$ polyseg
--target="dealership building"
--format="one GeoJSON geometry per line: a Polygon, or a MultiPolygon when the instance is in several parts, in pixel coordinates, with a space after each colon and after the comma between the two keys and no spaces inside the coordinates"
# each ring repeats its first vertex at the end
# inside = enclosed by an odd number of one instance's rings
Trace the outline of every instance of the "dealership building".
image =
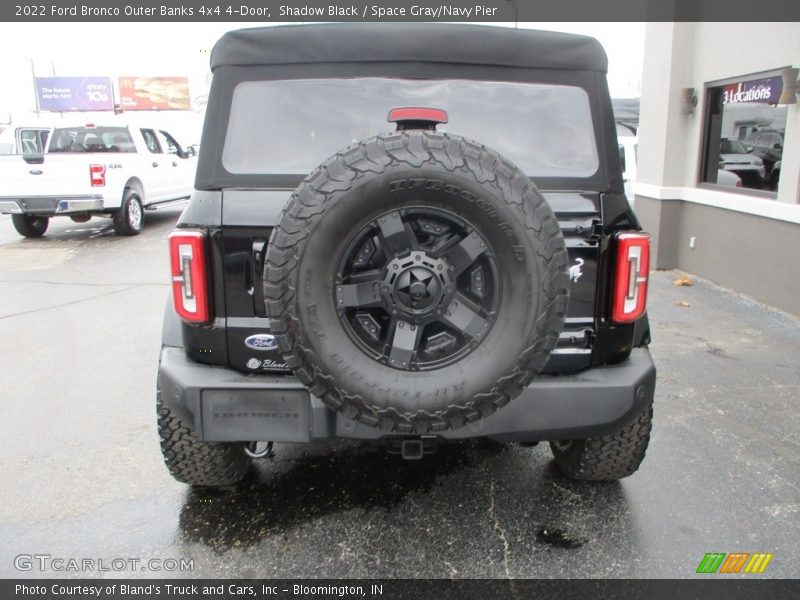
{"type": "Polygon", "coordinates": [[[667,22],[647,24],[642,87],[635,208],[643,227],[653,235],[651,267],[659,269],[682,269],[800,316],[800,110],[797,66],[800,59],[800,23],[697,23],[667,22]],[[735,173],[740,179],[735,188],[717,181],[720,168],[735,173]]]}

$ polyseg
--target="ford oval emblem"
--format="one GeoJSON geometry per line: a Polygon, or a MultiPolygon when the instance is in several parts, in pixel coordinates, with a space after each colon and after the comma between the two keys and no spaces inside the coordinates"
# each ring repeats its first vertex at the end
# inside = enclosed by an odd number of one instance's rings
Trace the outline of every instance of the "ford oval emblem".
{"type": "Polygon", "coordinates": [[[257,350],[272,350],[277,348],[277,341],[273,335],[265,334],[255,334],[257,335],[252,335],[246,338],[244,344],[250,348],[257,350]]]}

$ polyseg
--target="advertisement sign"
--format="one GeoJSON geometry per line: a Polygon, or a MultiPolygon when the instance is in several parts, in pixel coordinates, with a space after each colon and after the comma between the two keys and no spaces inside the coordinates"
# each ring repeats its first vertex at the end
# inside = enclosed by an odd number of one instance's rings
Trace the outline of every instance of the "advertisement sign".
{"type": "Polygon", "coordinates": [[[113,110],[114,106],[111,79],[104,77],[36,77],[36,88],[39,106],[41,111],[94,111],[113,110]]]}
{"type": "Polygon", "coordinates": [[[120,103],[122,110],[191,110],[189,91],[188,77],[120,77],[119,82],[120,103]]]}
{"type": "Polygon", "coordinates": [[[726,85],[724,89],[723,101],[725,104],[744,103],[756,103],[777,104],[783,89],[783,80],[781,76],[747,81],[726,85]]]}

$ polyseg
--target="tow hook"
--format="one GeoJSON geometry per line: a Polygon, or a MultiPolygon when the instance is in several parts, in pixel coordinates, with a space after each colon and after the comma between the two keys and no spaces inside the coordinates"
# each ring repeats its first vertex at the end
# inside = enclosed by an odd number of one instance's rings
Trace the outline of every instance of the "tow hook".
{"type": "Polygon", "coordinates": [[[439,444],[439,438],[435,436],[421,436],[417,437],[389,437],[384,439],[386,452],[390,454],[398,454],[405,460],[421,460],[425,454],[432,454],[437,451],[439,444]]]}
{"type": "Polygon", "coordinates": [[[262,442],[252,441],[245,443],[244,450],[246,455],[253,459],[268,458],[274,457],[273,446],[273,441],[267,441],[266,445],[263,449],[259,450],[258,445],[262,442]]]}

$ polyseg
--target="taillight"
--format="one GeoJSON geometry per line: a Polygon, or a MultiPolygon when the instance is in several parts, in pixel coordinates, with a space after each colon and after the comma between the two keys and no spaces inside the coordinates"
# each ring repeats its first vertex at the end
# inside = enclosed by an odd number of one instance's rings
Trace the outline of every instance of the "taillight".
{"type": "Polygon", "coordinates": [[[611,321],[619,324],[632,322],[640,318],[645,313],[649,271],[650,237],[644,233],[619,233],[615,239],[616,253],[614,277],[611,307],[611,321]]]}
{"type": "Polygon", "coordinates": [[[448,122],[448,115],[446,111],[439,109],[420,107],[404,107],[402,108],[395,108],[390,111],[388,118],[388,122],[417,121],[425,121],[444,124],[448,122]]]}
{"type": "Polygon", "coordinates": [[[169,233],[169,240],[172,282],[173,302],[176,313],[186,321],[199,323],[209,321],[209,309],[207,285],[207,272],[205,254],[205,234],[201,231],[180,229],[169,233]]]}
{"type": "Polygon", "coordinates": [[[90,170],[90,179],[92,187],[100,187],[106,185],[106,181],[105,177],[106,169],[105,165],[92,164],[89,168],[90,170]]]}

